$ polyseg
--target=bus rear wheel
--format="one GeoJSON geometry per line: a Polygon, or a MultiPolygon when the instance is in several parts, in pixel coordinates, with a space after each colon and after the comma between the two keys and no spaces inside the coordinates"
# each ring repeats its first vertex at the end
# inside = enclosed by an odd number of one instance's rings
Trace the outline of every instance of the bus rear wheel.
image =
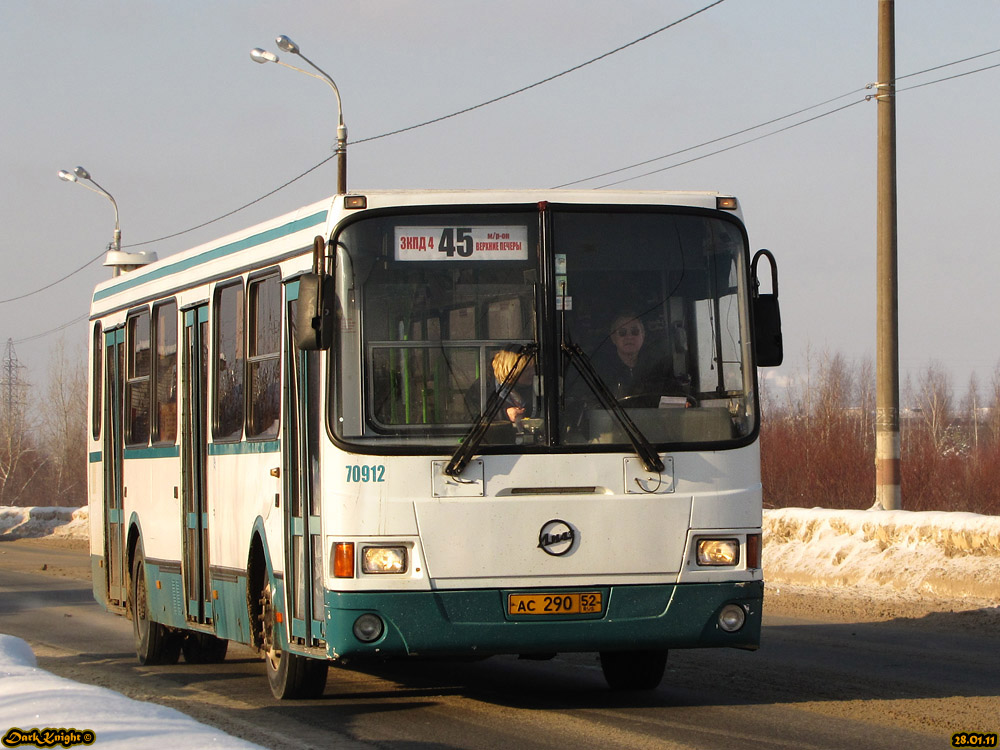
{"type": "Polygon", "coordinates": [[[181,644],[179,635],[161,624],[151,620],[145,577],[144,557],[140,547],[136,552],[132,566],[131,607],[135,645],[138,660],[141,665],[153,665],[176,664],[179,658],[181,644]]]}
{"type": "Polygon", "coordinates": [[[261,608],[262,648],[269,685],[273,696],[279,700],[301,698],[311,699],[321,697],[325,689],[328,671],[328,662],[310,658],[282,650],[280,646],[279,624],[275,612],[272,589],[269,583],[264,586],[260,601],[261,608]]]}
{"type": "Polygon", "coordinates": [[[660,684],[664,673],[667,659],[667,650],[652,651],[600,652],[601,667],[606,680],[612,690],[653,690],[660,684]]]}

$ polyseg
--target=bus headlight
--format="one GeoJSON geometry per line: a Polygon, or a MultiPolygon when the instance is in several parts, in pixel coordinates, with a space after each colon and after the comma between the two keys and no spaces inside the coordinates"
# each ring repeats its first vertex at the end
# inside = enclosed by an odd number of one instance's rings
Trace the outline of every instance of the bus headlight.
{"type": "Polygon", "coordinates": [[[701,566],[735,566],[739,561],[739,555],[740,543],[738,539],[702,539],[697,540],[697,564],[701,566]]]}
{"type": "Polygon", "coordinates": [[[365,546],[362,550],[362,572],[366,574],[399,574],[406,573],[408,564],[406,547],[402,546],[381,547],[365,546]]]}

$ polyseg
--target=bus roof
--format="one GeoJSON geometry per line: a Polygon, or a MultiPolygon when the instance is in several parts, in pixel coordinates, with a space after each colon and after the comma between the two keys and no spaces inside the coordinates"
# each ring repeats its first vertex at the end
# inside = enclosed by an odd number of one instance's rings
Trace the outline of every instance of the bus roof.
{"type": "MultiPolygon", "coordinates": [[[[229,275],[238,269],[264,265],[301,254],[312,245],[313,237],[319,234],[329,237],[336,223],[360,209],[344,208],[344,198],[363,199],[363,210],[397,207],[413,207],[439,205],[512,205],[545,202],[560,204],[675,206],[717,209],[719,198],[732,198],[728,194],[706,191],[626,191],[539,189],[507,189],[501,190],[355,190],[308,205],[283,215],[171,255],[98,284],[92,297],[91,319],[169,293],[175,289],[229,275]]],[[[729,211],[739,217],[739,205],[729,211]]]]}

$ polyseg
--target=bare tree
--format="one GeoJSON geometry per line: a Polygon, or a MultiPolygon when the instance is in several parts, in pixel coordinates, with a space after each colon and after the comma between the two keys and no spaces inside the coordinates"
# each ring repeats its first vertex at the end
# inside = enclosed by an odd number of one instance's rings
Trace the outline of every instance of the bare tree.
{"type": "Polygon", "coordinates": [[[29,425],[23,404],[9,403],[4,406],[0,418],[0,505],[19,505],[32,504],[28,495],[45,463],[44,458],[40,455],[31,439],[29,425]]]}
{"type": "Polygon", "coordinates": [[[924,372],[918,376],[918,382],[915,396],[921,422],[931,439],[936,450],[940,452],[944,448],[947,431],[951,424],[953,416],[953,403],[951,378],[941,362],[933,359],[924,372]]]}
{"type": "Polygon", "coordinates": [[[49,378],[44,399],[40,409],[41,431],[48,460],[48,496],[44,502],[53,505],[76,506],[86,504],[86,471],[87,387],[86,354],[79,348],[69,352],[63,339],[55,345],[50,358],[49,378]]]}

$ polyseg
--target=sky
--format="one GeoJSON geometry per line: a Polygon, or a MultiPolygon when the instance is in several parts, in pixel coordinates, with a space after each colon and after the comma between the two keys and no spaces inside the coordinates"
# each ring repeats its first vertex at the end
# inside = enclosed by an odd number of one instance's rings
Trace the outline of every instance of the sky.
{"type": "MultiPolygon", "coordinates": [[[[425,0],[419,4],[402,0],[171,0],[4,0],[0,5],[0,83],[4,133],[0,141],[0,301],[35,291],[99,256],[112,238],[114,211],[105,198],[58,179],[57,171],[82,165],[118,202],[124,247],[169,255],[330,196],[337,190],[334,161],[246,209],[194,232],[151,244],[145,243],[215,219],[279,187],[333,154],[336,100],[324,83],[275,65],[254,65],[249,50],[260,46],[301,67],[303,62],[276,49],[274,37],[285,33],[338,83],[349,133],[349,189],[555,187],[695,146],[824,102],[830,103],[757,130],[610,177],[579,183],[585,189],[656,170],[618,188],[717,190],[739,196],[753,249],[767,247],[777,256],[786,359],[779,375],[792,376],[827,353],[874,361],[876,337],[876,106],[863,87],[877,79],[877,0],[728,0],[628,48],[492,105],[397,135],[367,140],[497,98],[592,60],[708,6],[712,0],[549,0],[425,0]],[[737,148],[728,147],[841,107],[837,112],[737,148]]],[[[974,373],[985,391],[1000,360],[1000,338],[991,332],[1000,315],[1000,257],[993,225],[1000,159],[995,123],[1000,122],[1000,67],[909,90],[913,86],[1000,63],[997,53],[898,81],[897,111],[900,364],[904,381],[938,362],[950,372],[958,396],[974,373]]],[[[110,272],[97,261],[42,292],[0,305],[0,345],[12,339],[25,380],[42,386],[53,347],[84,351],[90,292],[110,272]]],[[[993,0],[896,2],[897,78],[998,49],[1000,4],[993,0]]]]}

